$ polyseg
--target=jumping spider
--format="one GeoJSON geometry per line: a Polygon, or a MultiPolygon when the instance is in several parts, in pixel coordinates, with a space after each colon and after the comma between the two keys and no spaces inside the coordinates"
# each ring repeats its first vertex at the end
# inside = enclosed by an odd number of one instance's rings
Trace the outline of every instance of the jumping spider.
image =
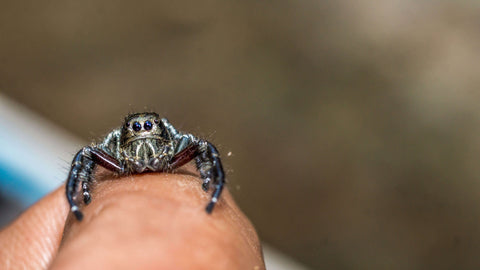
{"type": "Polygon", "coordinates": [[[82,148],[75,156],[72,163],[66,186],[66,195],[72,211],[78,220],[82,220],[83,215],[78,206],[75,199],[79,192],[81,183],[83,199],[86,204],[90,203],[91,199],[89,188],[93,175],[95,167],[99,165],[120,175],[138,174],[146,172],[161,172],[172,171],[194,159],[198,170],[203,181],[202,188],[207,192],[211,183],[215,186],[211,200],[206,207],[206,212],[211,213],[220,196],[225,183],[223,170],[219,154],[215,147],[207,141],[198,138],[193,135],[179,132],[170,124],[166,118],[160,118],[157,113],[136,113],[127,116],[122,127],[117,128],[108,134],[101,143],[82,148]]]}

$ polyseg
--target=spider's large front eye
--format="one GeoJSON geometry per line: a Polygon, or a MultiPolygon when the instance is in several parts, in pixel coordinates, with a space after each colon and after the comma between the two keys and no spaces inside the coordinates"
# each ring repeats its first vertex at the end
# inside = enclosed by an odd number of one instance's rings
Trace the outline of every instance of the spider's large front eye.
{"type": "Polygon", "coordinates": [[[134,131],[140,131],[142,129],[142,125],[138,122],[134,122],[132,127],[134,131]]]}
{"type": "Polygon", "coordinates": [[[147,130],[151,130],[153,125],[151,121],[147,120],[148,121],[145,121],[144,125],[144,129],[147,130]]]}

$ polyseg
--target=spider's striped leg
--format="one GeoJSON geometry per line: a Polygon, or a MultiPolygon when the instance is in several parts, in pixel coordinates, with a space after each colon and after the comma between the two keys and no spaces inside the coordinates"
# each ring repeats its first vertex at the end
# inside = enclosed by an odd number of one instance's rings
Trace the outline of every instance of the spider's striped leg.
{"type": "Polygon", "coordinates": [[[82,181],[83,199],[85,204],[89,204],[91,201],[91,197],[89,187],[89,182],[88,180],[84,180],[82,181]]]}
{"type": "Polygon", "coordinates": [[[197,168],[203,181],[202,187],[206,192],[212,180],[215,187],[210,203],[206,207],[207,213],[211,213],[221,194],[225,183],[223,167],[217,150],[211,143],[204,141],[200,141],[197,143],[192,143],[175,155],[169,166],[173,169],[180,167],[195,158],[197,168]]]}
{"type": "Polygon", "coordinates": [[[67,199],[69,203],[71,211],[73,212],[75,216],[78,220],[82,220],[83,216],[74,198],[78,195],[78,186],[81,181],[86,185],[90,181],[91,173],[94,169],[95,164],[91,159],[86,157],[87,150],[84,148],[77,153],[74,158],[72,162],[72,166],[70,172],[68,176],[66,187],[66,193],[67,199]]]}
{"type": "Polygon", "coordinates": [[[82,186],[84,202],[88,204],[90,201],[90,195],[88,186],[91,181],[94,170],[97,164],[105,168],[120,173],[124,171],[119,161],[102,150],[94,147],[86,146],[76,154],[72,162],[72,166],[67,180],[66,189],[66,196],[72,211],[78,220],[82,220],[83,216],[74,198],[78,195],[78,185],[82,182],[82,186]]]}
{"type": "MultiPolygon", "coordinates": [[[[190,134],[180,134],[175,129],[176,135],[176,142],[175,153],[178,153],[174,157],[171,163],[171,167],[177,168],[190,161],[195,158],[197,160],[201,150],[202,146],[199,146],[200,140],[194,136],[190,134]]],[[[203,182],[202,187],[204,191],[208,191],[209,182],[211,181],[211,177],[208,175],[201,175],[203,182]]],[[[202,143],[205,148],[206,143],[202,143]]]]}
{"type": "Polygon", "coordinates": [[[220,155],[214,145],[209,142],[202,142],[205,144],[205,148],[196,159],[197,167],[204,181],[202,186],[204,190],[208,190],[211,181],[213,181],[214,191],[210,202],[206,208],[207,213],[211,213],[221,194],[225,183],[225,177],[222,164],[220,159],[220,155]]]}

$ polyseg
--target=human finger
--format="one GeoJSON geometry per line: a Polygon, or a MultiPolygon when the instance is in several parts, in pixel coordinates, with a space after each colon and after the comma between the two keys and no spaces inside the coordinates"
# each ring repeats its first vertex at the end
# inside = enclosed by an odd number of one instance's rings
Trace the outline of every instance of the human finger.
{"type": "Polygon", "coordinates": [[[68,206],[65,198],[65,187],[63,186],[42,199],[24,212],[12,223],[0,231],[0,269],[46,269],[54,257],[59,246],[65,221],[68,213],[68,206]]]}
{"type": "Polygon", "coordinates": [[[70,216],[65,229],[63,241],[51,269],[265,269],[259,240],[254,228],[226,190],[212,214],[207,214],[204,209],[210,195],[202,191],[198,177],[181,174],[144,174],[115,179],[106,179],[98,182],[92,193],[93,201],[83,209],[84,219],[81,223],[70,216]]]}

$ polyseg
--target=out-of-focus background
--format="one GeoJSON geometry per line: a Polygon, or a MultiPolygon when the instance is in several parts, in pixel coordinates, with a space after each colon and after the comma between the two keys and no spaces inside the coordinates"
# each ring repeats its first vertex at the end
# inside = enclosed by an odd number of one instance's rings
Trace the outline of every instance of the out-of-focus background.
{"type": "MultiPolygon", "coordinates": [[[[289,257],[313,269],[477,269],[480,265],[480,120],[479,97],[480,75],[480,3],[473,1],[371,1],[109,1],[23,1],[3,0],[0,12],[0,92],[86,142],[100,138],[121,122],[126,113],[138,111],[157,111],[181,129],[201,135],[216,144],[223,155],[230,188],[239,204],[255,225],[263,241],[289,257]]],[[[66,175],[69,159],[59,161],[59,172],[66,175]]],[[[15,131],[18,127],[14,124],[0,126],[4,133],[15,131]]],[[[30,144],[38,139],[32,133],[30,144]]],[[[5,200],[14,200],[3,192],[5,200]]]]}

